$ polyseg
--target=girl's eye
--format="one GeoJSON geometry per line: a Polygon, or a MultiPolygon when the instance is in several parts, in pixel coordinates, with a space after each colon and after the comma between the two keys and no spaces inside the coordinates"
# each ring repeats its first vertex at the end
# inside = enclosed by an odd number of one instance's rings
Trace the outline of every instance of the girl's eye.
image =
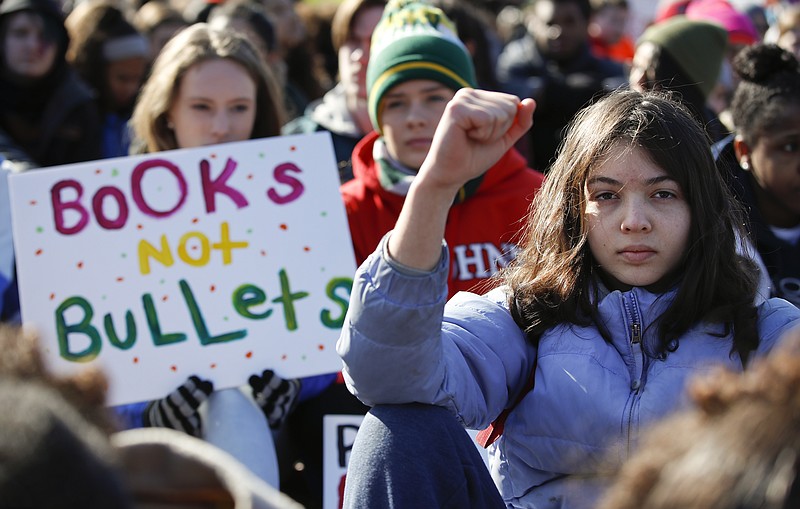
{"type": "Polygon", "coordinates": [[[653,196],[657,198],[666,199],[673,198],[677,197],[677,194],[671,191],[667,190],[661,190],[656,192],[653,196]]]}
{"type": "Polygon", "coordinates": [[[249,111],[250,110],[250,106],[246,104],[238,104],[240,105],[235,105],[232,110],[238,113],[244,113],[249,111]]]}
{"type": "Polygon", "coordinates": [[[207,104],[203,103],[195,103],[190,106],[192,110],[203,111],[208,111],[210,108],[207,104]]]}
{"type": "Polygon", "coordinates": [[[431,103],[446,102],[447,99],[444,96],[440,95],[432,95],[427,98],[427,101],[431,103]]]}
{"type": "Polygon", "coordinates": [[[593,195],[593,199],[597,201],[604,201],[613,199],[616,195],[612,192],[608,191],[601,191],[603,192],[598,192],[593,195]]]}

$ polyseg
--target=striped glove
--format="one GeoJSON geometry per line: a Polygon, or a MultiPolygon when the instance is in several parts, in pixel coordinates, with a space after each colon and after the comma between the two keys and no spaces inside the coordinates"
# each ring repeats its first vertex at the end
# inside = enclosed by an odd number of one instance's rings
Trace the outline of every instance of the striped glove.
{"type": "Polygon", "coordinates": [[[213,383],[193,375],[188,378],[186,382],[164,398],[150,402],[144,412],[143,419],[145,427],[165,427],[183,431],[192,436],[201,437],[202,433],[202,425],[201,418],[197,410],[200,405],[209,397],[213,390],[213,383]]]}
{"type": "Polygon", "coordinates": [[[252,375],[249,379],[253,397],[256,403],[263,410],[271,429],[278,429],[286,419],[296,403],[300,391],[301,383],[299,379],[286,380],[278,376],[271,370],[265,370],[260,376],[252,375]]]}

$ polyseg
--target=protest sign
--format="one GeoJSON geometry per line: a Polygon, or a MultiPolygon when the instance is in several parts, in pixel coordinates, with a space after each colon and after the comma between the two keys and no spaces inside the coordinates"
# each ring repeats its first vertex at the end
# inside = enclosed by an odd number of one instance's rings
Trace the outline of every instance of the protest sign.
{"type": "Polygon", "coordinates": [[[333,348],[347,307],[355,264],[329,133],[320,133],[255,140],[69,165],[14,175],[9,180],[13,229],[23,323],[36,328],[44,339],[46,360],[55,371],[69,371],[98,364],[111,378],[110,403],[117,404],[163,397],[193,374],[213,380],[217,389],[244,384],[249,375],[271,367],[286,378],[336,371],[342,366],[333,348]]]}

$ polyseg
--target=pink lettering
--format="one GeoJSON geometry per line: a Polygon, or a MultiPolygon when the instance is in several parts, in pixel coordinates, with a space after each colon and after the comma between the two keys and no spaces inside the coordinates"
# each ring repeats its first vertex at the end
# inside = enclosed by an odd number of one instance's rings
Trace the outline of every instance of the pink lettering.
{"type": "Polygon", "coordinates": [[[83,193],[83,187],[75,180],[69,179],[60,181],[51,188],[51,199],[53,210],[55,227],[57,231],[64,235],[70,235],[78,233],[85,228],[89,220],[89,216],[87,210],[79,203],[83,193]],[[74,225],[69,227],[65,225],[64,214],[64,210],[72,210],[78,213],[79,219],[74,225]],[[74,201],[62,201],[61,192],[63,188],[70,188],[75,190],[77,195],[74,201]]]}
{"type": "Polygon", "coordinates": [[[216,208],[215,198],[217,193],[221,193],[227,195],[236,205],[238,209],[248,205],[246,197],[239,191],[227,185],[227,181],[236,169],[237,163],[229,158],[226,163],[224,170],[217,179],[211,179],[210,174],[210,163],[206,160],[202,160],[200,163],[202,186],[206,209],[208,213],[215,212],[216,208]]]}
{"type": "Polygon", "coordinates": [[[284,184],[290,187],[289,193],[281,195],[273,188],[268,189],[267,196],[275,203],[281,205],[289,203],[299,198],[304,193],[304,186],[301,181],[288,173],[300,173],[303,171],[292,163],[283,163],[274,168],[273,176],[278,183],[284,184]]]}

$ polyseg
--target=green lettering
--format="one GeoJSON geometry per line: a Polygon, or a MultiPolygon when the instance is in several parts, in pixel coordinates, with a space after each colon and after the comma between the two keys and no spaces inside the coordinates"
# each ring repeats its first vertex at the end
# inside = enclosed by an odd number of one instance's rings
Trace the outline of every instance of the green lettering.
{"type": "Polygon", "coordinates": [[[90,323],[93,316],[93,310],[91,305],[85,298],[75,296],[67,299],[60,304],[56,310],[56,326],[59,348],[59,354],[66,360],[74,362],[88,362],[96,358],[101,350],[101,339],[99,333],[90,323]],[[83,350],[76,352],[70,350],[69,335],[74,333],[85,334],[89,339],[89,345],[83,350]],[[84,317],[79,323],[67,325],[64,316],[66,310],[76,305],[83,310],[84,317]]]}
{"type": "Polygon", "coordinates": [[[261,313],[253,313],[250,308],[263,304],[267,299],[266,293],[260,288],[251,284],[244,284],[235,289],[232,297],[233,301],[233,307],[238,314],[246,318],[253,319],[267,319],[272,313],[272,309],[267,309],[261,313]]]}
{"type": "Polygon", "coordinates": [[[327,297],[331,299],[334,303],[338,305],[341,311],[339,317],[333,319],[331,311],[327,309],[323,309],[320,314],[320,318],[323,325],[329,328],[336,329],[342,327],[349,304],[349,299],[353,281],[351,278],[334,278],[327,284],[325,292],[327,297]],[[341,289],[346,289],[348,296],[339,296],[336,292],[341,289]]]}
{"type": "Polygon", "coordinates": [[[280,269],[279,274],[281,285],[281,296],[271,300],[275,303],[282,303],[284,307],[284,316],[287,329],[291,331],[297,329],[298,327],[294,305],[294,301],[306,297],[310,294],[304,291],[291,293],[288,276],[285,269],[280,269]]]}
{"type": "Polygon", "coordinates": [[[122,350],[126,350],[130,348],[135,344],[137,336],[137,330],[135,321],[132,313],[129,309],[125,314],[126,332],[127,334],[125,340],[120,340],[116,332],[110,312],[104,316],[104,327],[110,343],[114,346],[122,350]]]}
{"type": "Polygon", "coordinates": [[[188,284],[185,280],[180,280],[179,284],[196,331],[198,335],[201,345],[205,345],[236,340],[246,337],[247,333],[246,329],[231,332],[215,336],[211,336],[205,323],[200,309],[188,284]]]}
{"type": "Polygon", "coordinates": [[[159,346],[180,342],[186,340],[186,334],[178,333],[163,334],[160,325],[151,294],[147,293],[142,296],[142,300],[148,325],[153,341],[154,345],[159,346]]]}

